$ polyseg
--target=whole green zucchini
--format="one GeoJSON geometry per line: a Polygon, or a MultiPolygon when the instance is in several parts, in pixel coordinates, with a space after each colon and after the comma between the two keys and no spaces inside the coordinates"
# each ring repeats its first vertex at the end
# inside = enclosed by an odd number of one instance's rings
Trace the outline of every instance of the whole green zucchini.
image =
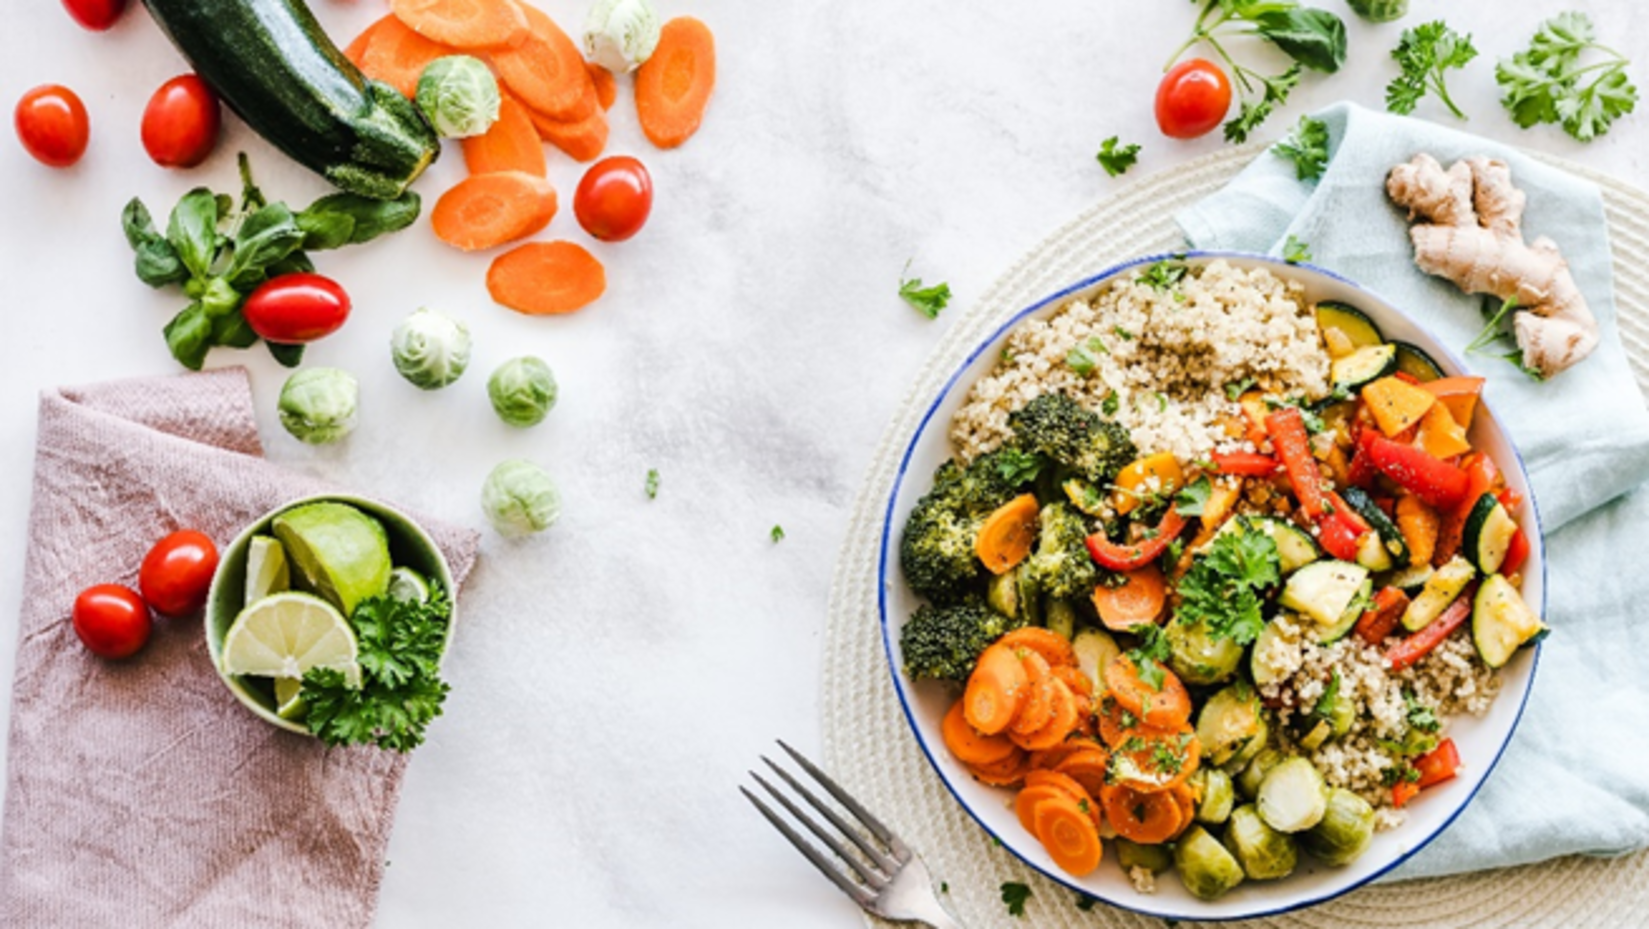
{"type": "Polygon", "coordinates": [[[144,0],[145,6],[196,71],[251,128],[296,161],[317,172],[343,190],[388,200],[399,196],[438,154],[438,137],[412,103],[388,85],[367,78],[338,51],[302,0],[144,0]]]}

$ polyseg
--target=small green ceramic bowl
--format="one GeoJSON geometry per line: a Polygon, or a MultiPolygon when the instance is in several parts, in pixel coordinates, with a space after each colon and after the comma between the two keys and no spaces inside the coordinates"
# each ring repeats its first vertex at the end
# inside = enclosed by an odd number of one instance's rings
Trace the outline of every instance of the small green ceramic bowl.
{"type": "MultiPolygon", "coordinates": [[[[329,494],[296,499],[273,509],[246,527],[224,550],[210,588],[205,615],[205,635],[210,657],[223,683],[235,697],[255,715],[274,726],[308,736],[310,732],[301,722],[283,719],[277,715],[272,679],[224,674],[220,657],[225,636],[244,605],[245,581],[248,551],[253,535],[271,534],[271,521],[281,513],[298,506],[321,501],[332,501],[348,504],[381,521],[387,533],[393,565],[408,567],[437,582],[455,599],[455,587],[447,561],[437,545],[423,529],[407,515],[385,504],[353,495],[329,494]]],[[[450,644],[457,617],[456,599],[447,627],[442,656],[450,644]]]]}

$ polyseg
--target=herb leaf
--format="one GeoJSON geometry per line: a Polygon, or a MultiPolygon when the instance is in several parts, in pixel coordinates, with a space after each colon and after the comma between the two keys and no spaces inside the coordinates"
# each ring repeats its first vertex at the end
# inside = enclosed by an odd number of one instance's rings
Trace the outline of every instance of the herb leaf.
{"type": "Polygon", "coordinates": [[[1312,254],[1308,243],[1301,240],[1291,233],[1287,237],[1282,253],[1283,260],[1291,265],[1312,260],[1312,254]]]}
{"type": "Polygon", "coordinates": [[[656,499],[659,490],[660,480],[660,475],[657,469],[649,469],[646,476],[644,484],[644,491],[649,499],[656,499]]]}
{"type": "Polygon", "coordinates": [[[1207,475],[1203,475],[1179,491],[1175,497],[1175,508],[1179,515],[1200,517],[1204,514],[1212,489],[1212,483],[1207,475]]]}
{"type": "Polygon", "coordinates": [[[1298,84],[1301,74],[1301,66],[1297,63],[1283,73],[1269,78],[1260,77],[1264,92],[1258,101],[1243,99],[1238,116],[1224,123],[1224,138],[1230,142],[1240,144],[1247,141],[1249,134],[1268,118],[1276,108],[1286,104],[1290,91],[1298,84]]]}
{"type": "Polygon", "coordinates": [[[194,278],[204,278],[209,275],[215,257],[219,216],[217,198],[208,190],[202,186],[186,193],[175,206],[169,218],[167,238],[188,271],[194,278]]]}
{"type": "Polygon", "coordinates": [[[1280,582],[1280,559],[1275,541],[1269,535],[1246,528],[1217,535],[1205,554],[1195,559],[1177,588],[1182,601],[1176,610],[1176,618],[1189,622],[1205,622],[1214,638],[1228,638],[1243,646],[1257,638],[1265,623],[1261,608],[1261,593],[1280,582]]]}
{"type": "Polygon", "coordinates": [[[1119,146],[1120,137],[1114,135],[1104,140],[1096,158],[1110,177],[1117,177],[1127,172],[1136,162],[1141,146],[1135,142],[1119,146]]]}
{"type": "Polygon", "coordinates": [[[1528,128],[1538,123],[1557,123],[1574,138],[1584,143],[1607,132],[1614,120],[1632,112],[1639,94],[1624,70],[1630,62],[1623,55],[1595,42],[1595,29],[1587,14],[1570,10],[1542,23],[1526,49],[1496,63],[1496,81],[1501,87],[1501,103],[1519,127],[1528,128]],[[1581,58],[1589,51],[1598,53],[1603,59],[1584,65],[1581,58]]]}
{"type": "Polygon", "coordinates": [[[384,749],[406,752],[422,743],[428,723],[440,714],[449,686],[439,678],[439,660],[452,607],[444,590],[435,587],[429,600],[418,602],[380,596],[361,601],[349,619],[357,638],[361,680],[360,688],[348,687],[340,670],[314,667],[304,676],[301,693],[309,708],[307,721],[311,731],[329,745],[375,744],[384,749]]]}
{"type": "Polygon", "coordinates": [[[1390,112],[1408,114],[1414,111],[1419,100],[1431,90],[1457,118],[1466,119],[1465,115],[1449,96],[1446,85],[1446,70],[1462,68],[1478,55],[1469,35],[1462,36],[1456,33],[1440,19],[1405,30],[1391,54],[1402,71],[1386,88],[1386,106],[1390,112]]]}
{"type": "MultiPolygon", "coordinates": [[[[924,287],[921,278],[904,278],[902,271],[899,295],[906,303],[929,319],[936,319],[939,314],[948,304],[951,294],[948,284],[943,282],[929,287],[924,287]]],[[[904,270],[908,271],[909,261],[904,270]]]]}
{"type": "Polygon", "coordinates": [[[1164,682],[1164,673],[1161,664],[1171,657],[1171,646],[1161,626],[1151,623],[1143,623],[1130,627],[1129,632],[1140,639],[1140,645],[1126,653],[1136,666],[1140,680],[1154,690],[1160,692],[1164,682]]]}
{"type": "Polygon", "coordinates": [[[1139,277],[1142,282],[1160,291],[1167,291],[1178,285],[1188,273],[1188,267],[1181,261],[1173,259],[1164,259],[1149,266],[1139,277]]]}
{"type": "Polygon", "coordinates": [[[1032,890],[1028,885],[1018,882],[1005,882],[1000,887],[1001,900],[1006,906],[1009,914],[1016,917],[1023,916],[1026,902],[1032,895],[1032,890]]]}
{"type": "Polygon", "coordinates": [[[1303,115],[1289,136],[1272,146],[1272,153],[1295,162],[1297,180],[1308,180],[1321,178],[1329,157],[1328,149],[1329,134],[1326,122],[1303,115]]]}
{"type": "Polygon", "coordinates": [[[776,544],[782,541],[786,538],[785,530],[779,525],[775,524],[770,531],[770,538],[772,542],[776,544]]]}
{"type": "Polygon", "coordinates": [[[1326,10],[1306,7],[1289,6],[1282,8],[1270,9],[1248,17],[1255,25],[1255,31],[1303,66],[1320,72],[1331,73],[1338,71],[1345,61],[1347,49],[1347,36],[1343,21],[1336,15],[1326,10]]]}
{"type": "Polygon", "coordinates": [[[1017,447],[1009,446],[1001,450],[994,461],[999,474],[1006,484],[1015,487],[1030,483],[1036,480],[1047,460],[1039,454],[1027,452],[1017,447]]]}
{"type": "Polygon", "coordinates": [[[1310,715],[1318,719],[1329,720],[1335,713],[1338,697],[1342,684],[1342,680],[1339,670],[1335,669],[1332,674],[1331,680],[1313,707],[1310,715]]]}

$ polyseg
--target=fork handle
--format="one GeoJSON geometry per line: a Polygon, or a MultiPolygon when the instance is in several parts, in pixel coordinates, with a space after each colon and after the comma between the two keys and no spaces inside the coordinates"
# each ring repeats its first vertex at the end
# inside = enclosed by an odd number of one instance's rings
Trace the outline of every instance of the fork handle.
{"type": "Polygon", "coordinates": [[[931,898],[914,903],[912,918],[934,929],[965,929],[962,924],[958,921],[935,899],[931,898]]]}

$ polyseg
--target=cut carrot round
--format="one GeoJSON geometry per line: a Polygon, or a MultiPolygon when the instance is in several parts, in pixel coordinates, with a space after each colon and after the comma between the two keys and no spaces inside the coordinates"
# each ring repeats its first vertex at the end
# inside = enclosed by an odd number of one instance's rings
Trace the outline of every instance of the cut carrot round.
{"type": "Polygon", "coordinates": [[[1054,747],[1062,742],[1077,729],[1080,720],[1075,699],[1064,683],[1054,677],[1053,715],[1044,726],[1028,734],[1010,731],[1009,736],[1016,744],[1028,751],[1039,751],[1054,747]]]}
{"type": "Polygon", "coordinates": [[[1069,641],[1064,637],[1043,627],[1027,626],[1009,632],[997,641],[1010,649],[1027,649],[1041,655],[1051,668],[1066,666],[1074,667],[1077,663],[1075,653],[1069,641]]]}
{"type": "Polygon", "coordinates": [[[1108,785],[1101,793],[1100,801],[1106,819],[1119,836],[1140,844],[1159,844],[1169,840],[1183,828],[1186,822],[1183,809],[1174,792],[1140,793],[1122,785],[1108,785]]]}
{"type": "Polygon", "coordinates": [[[603,67],[592,62],[586,62],[586,69],[589,75],[601,109],[606,110],[610,109],[616,100],[617,88],[615,79],[611,73],[603,67]]]}
{"type": "Polygon", "coordinates": [[[524,40],[528,33],[528,22],[522,8],[509,0],[389,0],[392,13],[412,30],[434,41],[459,49],[489,49],[510,47],[524,40]]]}
{"type": "Polygon", "coordinates": [[[654,53],[636,72],[635,91],[638,117],[645,135],[659,148],[673,148],[682,144],[696,132],[700,125],[714,86],[716,77],[714,41],[710,30],[699,20],[689,17],[678,17],[665,24],[654,53]]]}
{"type": "Polygon", "coordinates": [[[1106,783],[1109,756],[1101,747],[1091,745],[1071,754],[1054,765],[1054,771],[1068,776],[1086,789],[1090,795],[1096,796],[1106,783]]]}
{"type": "Polygon", "coordinates": [[[1033,835],[1035,835],[1034,813],[1037,806],[1044,801],[1057,798],[1073,799],[1070,794],[1060,787],[1045,783],[1038,785],[1026,785],[1014,798],[1014,810],[1022,826],[1033,835]]]}
{"type": "Polygon", "coordinates": [[[1028,683],[1025,700],[1010,727],[1010,732],[1026,736],[1044,727],[1054,717],[1055,686],[1056,680],[1051,674],[1045,661],[1036,653],[1027,651],[1020,656],[1027,673],[1028,683]]]}
{"type": "Polygon", "coordinates": [[[570,122],[581,121],[600,108],[595,88],[578,47],[550,17],[534,7],[526,5],[525,10],[531,32],[519,46],[489,56],[502,83],[527,106],[555,120],[570,122]]]}
{"type": "Polygon", "coordinates": [[[1096,742],[1083,738],[1072,738],[1049,749],[1032,753],[1029,762],[1032,769],[1056,769],[1059,763],[1073,754],[1099,747],[1096,742]]]}
{"type": "Polygon", "coordinates": [[[1174,732],[1137,730],[1115,748],[1110,764],[1111,781],[1142,793],[1166,791],[1185,782],[1198,768],[1200,761],[1200,742],[1191,731],[1174,732]]]}
{"type": "Polygon", "coordinates": [[[557,315],[573,312],[595,301],[605,290],[605,271],[600,262],[580,245],[565,241],[525,243],[493,259],[487,274],[486,285],[492,299],[508,308],[530,315],[557,315]]]}
{"type": "Polygon", "coordinates": [[[431,213],[432,229],[442,241],[466,251],[491,248],[527,237],[543,229],[554,216],[557,208],[556,192],[547,180],[524,172],[511,171],[477,175],[466,179],[440,197],[431,213]]]}
{"type": "Polygon", "coordinates": [[[548,172],[543,146],[525,107],[508,95],[501,95],[499,117],[485,133],[460,140],[467,170],[472,175],[511,171],[520,171],[546,178],[548,172]]]}
{"type": "Polygon", "coordinates": [[[1121,708],[1133,714],[1147,725],[1168,729],[1182,728],[1189,720],[1192,707],[1190,697],[1183,684],[1171,670],[1160,668],[1162,683],[1160,690],[1152,687],[1141,679],[1135,663],[1126,655],[1119,655],[1103,671],[1107,690],[1121,708]]]}
{"type": "Polygon", "coordinates": [[[1033,814],[1036,835],[1054,861],[1061,869],[1074,876],[1085,876],[1097,868],[1103,858],[1103,847],[1090,811],[1082,809],[1082,804],[1067,797],[1047,799],[1037,804],[1033,814]]]}
{"type": "Polygon", "coordinates": [[[991,766],[1011,757],[1020,751],[1012,742],[1002,736],[988,736],[977,732],[966,722],[961,701],[956,701],[943,719],[941,729],[944,742],[953,755],[969,766],[991,766]]]}
{"type": "Polygon", "coordinates": [[[993,735],[1007,730],[1024,703],[1029,679],[1021,659],[1007,648],[992,644],[981,653],[967,683],[963,698],[966,720],[982,734],[993,735]]]}
{"type": "Polygon", "coordinates": [[[1161,569],[1152,563],[1122,575],[1122,583],[1117,586],[1096,585],[1091,598],[1102,624],[1107,628],[1116,631],[1127,631],[1135,625],[1155,623],[1166,603],[1166,585],[1161,569]]]}
{"type": "Polygon", "coordinates": [[[1081,783],[1065,774],[1053,771],[1032,769],[1025,776],[1026,788],[1044,785],[1056,787],[1072,798],[1081,801],[1091,800],[1091,794],[1081,783]]]}
{"type": "Polygon", "coordinates": [[[975,554],[992,574],[1001,575],[1014,568],[1028,556],[1037,538],[1039,505],[1034,494],[1025,493],[998,507],[987,516],[981,525],[975,539],[975,554]]]}
{"type": "Polygon", "coordinates": [[[969,772],[982,782],[994,786],[1010,786],[1020,783],[1029,769],[1028,754],[1016,748],[1013,753],[1001,761],[988,765],[967,765],[969,772]]]}
{"type": "Polygon", "coordinates": [[[588,116],[581,120],[570,122],[559,121],[533,110],[527,111],[535,131],[542,140],[552,144],[577,161],[587,163],[599,157],[605,149],[609,134],[609,125],[605,112],[598,108],[592,110],[588,116]]]}
{"type": "Polygon", "coordinates": [[[366,76],[389,85],[408,98],[415,97],[418,82],[425,68],[436,59],[454,54],[455,50],[416,33],[391,14],[370,26],[349,48],[354,49],[360,42],[358,66],[366,76]]]}

